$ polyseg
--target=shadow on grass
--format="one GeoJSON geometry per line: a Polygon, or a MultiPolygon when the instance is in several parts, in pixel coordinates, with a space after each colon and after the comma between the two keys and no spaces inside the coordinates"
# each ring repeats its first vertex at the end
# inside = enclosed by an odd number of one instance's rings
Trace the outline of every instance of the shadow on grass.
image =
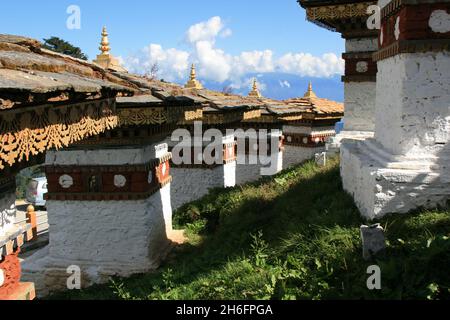
{"type": "Polygon", "coordinates": [[[450,216],[448,212],[420,213],[400,217],[394,216],[385,218],[381,223],[386,226],[390,243],[385,258],[370,262],[362,261],[359,226],[364,223],[352,199],[342,188],[337,159],[333,159],[325,168],[319,168],[312,161],[282,172],[273,178],[265,178],[257,182],[229,189],[215,189],[203,198],[179,209],[174,215],[175,226],[186,228],[191,241],[179,247],[155,274],[138,275],[125,279],[114,279],[114,285],[95,286],[79,292],[65,293],[51,297],[58,299],[212,299],[310,299],[327,298],[340,299],[421,298],[429,296],[440,297],[448,284],[448,276],[442,272],[437,272],[430,263],[450,263],[450,250],[445,251],[450,242],[440,238],[442,234],[450,233],[450,216]],[[373,293],[366,288],[367,267],[375,263],[383,267],[383,290],[373,293]],[[438,283],[438,289],[434,290],[433,283],[438,283]]]}

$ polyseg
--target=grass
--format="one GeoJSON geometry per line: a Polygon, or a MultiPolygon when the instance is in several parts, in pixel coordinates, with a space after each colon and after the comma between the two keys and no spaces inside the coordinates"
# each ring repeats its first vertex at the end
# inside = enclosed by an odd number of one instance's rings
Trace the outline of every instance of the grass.
{"type": "Polygon", "coordinates": [[[445,210],[416,212],[406,215],[392,215],[379,222],[386,228],[387,249],[384,255],[372,261],[363,261],[359,228],[363,221],[351,197],[343,191],[339,174],[339,163],[335,158],[325,167],[319,169],[312,161],[281,173],[274,178],[226,190],[214,190],[204,198],[183,207],[173,215],[177,227],[186,229],[190,241],[178,249],[157,273],[140,275],[125,279],[115,279],[107,285],[97,285],[85,290],[54,295],[51,299],[289,299],[450,299],[450,274],[447,269],[450,264],[450,212],[445,210]],[[367,290],[367,267],[375,264],[381,267],[382,290],[367,290]]]}

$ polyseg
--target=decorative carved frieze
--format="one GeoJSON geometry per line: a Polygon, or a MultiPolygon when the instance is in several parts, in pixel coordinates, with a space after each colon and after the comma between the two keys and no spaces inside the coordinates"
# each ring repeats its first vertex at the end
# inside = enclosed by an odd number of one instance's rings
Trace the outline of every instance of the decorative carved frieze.
{"type": "Polygon", "coordinates": [[[6,165],[12,166],[17,162],[24,160],[28,161],[30,156],[38,154],[52,148],[60,149],[85,138],[93,135],[97,135],[106,130],[112,129],[118,125],[118,117],[114,114],[115,104],[115,99],[106,99],[61,106],[44,106],[31,108],[20,112],[4,112],[0,113],[0,169],[4,169],[6,165]]]}
{"type": "Polygon", "coordinates": [[[107,131],[99,135],[88,138],[77,142],[72,145],[76,146],[90,146],[95,147],[125,145],[145,145],[163,140],[175,130],[178,128],[177,123],[166,123],[159,125],[124,126],[115,128],[114,130],[107,131]]]}
{"type": "Polygon", "coordinates": [[[135,108],[118,108],[117,111],[119,118],[119,126],[132,126],[155,125],[161,125],[167,123],[188,123],[194,120],[201,119],[203,115],[203,111],[201,106],[189,107],[170,106],[166,107],[157,107],[135,108]]]}
{"type": "Polygon", "coordinates": [[[306,11],[308,20],[320,21],[321,20],[329,20],[348,19],[360,17],[364,17],[368,16],[367,9],[370,5],[376,4],[376,2],[370,1],[366,2],[352,3],[333,5],[313,7],[308,7],[306,11]]]}
{"type": "Polygon", "coordinates": [[[244,120],[258,119],[261,115],[261,109],[253,109],[255,110],[244,111],[240,110],[236,111],[223,111],[219,112],[203,113],[203,121],[205,125],[214,124],[225,124],[243,121],[244,120]]]}
{"type": "Polygon", "coordinates": [[[168,119],[167,112],[162,108],[124,108],[116,110],[119,117],[119,126],[136,126],[154,124],[160,125],[159,124],[167,123],[168,119]]]}
{"type": "Polygon", "coordinates": [[[189,111],[185,111],[185,114],[184,121],[181,122],[187,121],[186,122],[197,120],[202,118],[203,116],[203,110],[201,109],[196,109],[198,110],[189,111]]]}
{"type": "Polygon", "coordinates": [[[170,165],[171,153],[167,154],[146,164],[140,165],[113,165],[91,166],[46,166],[45,169],[48,182],[48,192],[46,196],[46,200],[55,200],[64,201],[68,200],[79,201],[130,200],[146,199],[153,194],[166,185],[171,182],[170,169],[170,165]]]}

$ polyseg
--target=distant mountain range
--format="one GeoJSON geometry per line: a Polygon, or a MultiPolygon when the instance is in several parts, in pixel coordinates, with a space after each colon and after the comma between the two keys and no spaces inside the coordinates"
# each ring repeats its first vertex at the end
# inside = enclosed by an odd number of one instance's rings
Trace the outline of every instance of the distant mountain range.
{"type": "MultiPolygon", "coordinates": [[[[301,77],[290,74],[280,73],[265,73],[263,74],[248,74],[242,78],[247,80],[246,85],[239,88],[233,88],[231,92],[242,95],[247,95],[251,88],[251,78],[256,77],[260,85],[262,95],[266,97],[281,100],[290,98],[303,96],[308,87],[309,81],[311,81],[313,86],[313,90],[317,95],[318,97],[325,98],[343,103],[344,97],[344,87],[340,76],[336,76],[331,78],[321,78],[301,77]]],[[[222,83],[210,81],[202,81],[205,87],[212,90],[221,91],[232,84],[228,81],[222,83]]]]}

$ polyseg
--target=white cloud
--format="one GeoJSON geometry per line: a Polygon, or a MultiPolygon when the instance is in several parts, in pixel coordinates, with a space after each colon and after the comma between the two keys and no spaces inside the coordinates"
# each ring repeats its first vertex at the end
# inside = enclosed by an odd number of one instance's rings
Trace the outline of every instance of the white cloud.
{"type": "Polygon", "coordinates": [[[188,52],[175,49],[176,48],[164,49],[161,45],[155,44],[151,44],[147,47],[146,47],[137,53],[124,59],[124,63],[130,72],[144,74],[149,72],[154,64],[158,64],[158,77],[163,78],[169,81],[175,81],[185,77],[189,69],[189,59],[190,55],[188,52]]]}
{"type": "Polygon", "coordinates": [[[288,53],[283,56],[277,61],[277,65],[280,71],[288,73],[295,74],[302,76],[319,77],[330,77],[336,74],[342,74],[344,70],[344,61],[335,54],[333,53],[328,53],[321,56],[323,57],[315,57],[308,53],[288,53]]]}
{"type": "Polygon", "coordinates": [[[259,72],[265,73],[274,71],[273,56],[273,52],[270,50],[261,51],[243,52],[238,56],[234,57],[234,68],[237,74],[242,74],[250,72],[254,73],[259,72]]]}
{"type": "MultiPolygon", "coordinates": [[[[152,44],[136,53],[123,59],[125,65],[131,72],[142,73],[151,68],[154,63],[158,63],[159,71],[158,76],[169,81],[184,81],[188,76],[190,63],[196,62],[199,79],[211,80],[221,82],[230,80],[237,89],[245,86],[248,79],[242,79],[247,73],[265,73],[278,71],[301,76],[318,77],[330,77],[344,72],[344,61],[334,53],[328,53],[319,57],[306,53],[288,53],[276,59],[273,50],[247,51],[232,56],[216,46],[216,41],[218,37],[224,38],[232,35],[231,29],[227,28],[220,16],[215,16],[206,21],[193,25],[186,31],[186,40],[189,45],[189,50],[181,50],[174,48],[164,49],[161,45],[152,44]]],[[[284,86],[290,85],[286,80],[284,86]]]]}
{"type": "MultiPolygon", "coordinates": [[[[206,41],[214,43],[216,38],[219,34],[224,28],[224,25],[220,16],[215,16],[204,22],[198,23],[194,25],[189,28],[186,34],[187,41],[190,43],[195,43],[201,41],[206,41]]],[[[229,33],[225,30],[224,32],[229,33]]]]}
{"type": "Polygon", "coordinates": [[[200,41],[196,43],[195,50],[198,62],[199,76],[209,80],[213,80],[215,81],[222,82],[229,79],[231,70],[230,60],[230,56],[225,54],[225,52],[219,49],[214,48],[212,43],[207,41],[200,41]]]}

